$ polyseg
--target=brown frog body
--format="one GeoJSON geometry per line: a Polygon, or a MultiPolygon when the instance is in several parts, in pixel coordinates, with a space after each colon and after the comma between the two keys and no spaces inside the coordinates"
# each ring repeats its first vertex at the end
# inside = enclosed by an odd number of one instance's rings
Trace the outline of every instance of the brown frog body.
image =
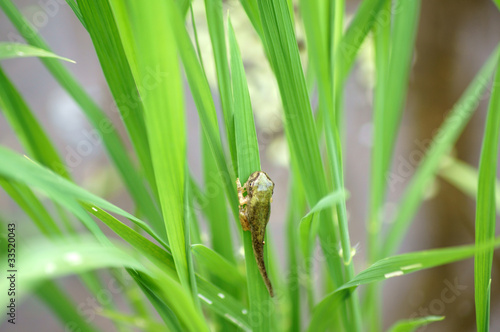
{"type": "Polygon", "coordinates": [[[242,187],[239,178],[236,182],[237,184],[239,203],[239,217],[243,230],[251,232],[252,244],[255,258],[262,277],[271,297],[273,297],[273,289],[270,281],[268,277],[264,261],[264,239],[266,227],[270,217],[272,197],[274,188],[274,183],[266,173],[262,171],[256,171],[247,180],[242,187]]]}

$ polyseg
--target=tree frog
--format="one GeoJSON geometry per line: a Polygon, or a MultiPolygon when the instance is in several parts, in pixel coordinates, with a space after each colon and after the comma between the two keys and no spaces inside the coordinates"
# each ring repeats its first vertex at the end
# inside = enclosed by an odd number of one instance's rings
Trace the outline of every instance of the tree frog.
{"type": "Polygon", "coordinates": [[[236,180],[239,202],[239,217],[243,230],[251,232],[252,244],[255,257],[259,270],[266,286],[271,297],[274,295],[272,286],[267,274],[264,261],[264,238],[266,227],[270,217],[272,197],[274,188],[274,183],[266,173],[262,171],[255,171],[248,179],[242,187],[239,178],[236,180]]]}

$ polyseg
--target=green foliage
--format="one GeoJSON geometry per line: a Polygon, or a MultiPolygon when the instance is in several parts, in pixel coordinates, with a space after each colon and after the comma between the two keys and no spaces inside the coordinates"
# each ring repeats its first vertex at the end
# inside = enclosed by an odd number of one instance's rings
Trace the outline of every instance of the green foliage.
{"type": "MultiPolygon", "coordinates": [[[[36,56],[79,106],[99,136],[133,203],[130,213],[81,187],[72,180],[71,171],[29,105],[0,67],[0,109],[22,145],[22,154],[0,146],[0,185],[25,214],[39,233],[21,245],[23,301],[31,293],[39,297],[62,323],[71,321],[84,331],[100,331],[79,314],[77,306],[57,283],[57,278],[76,274],[95,298],[103,286],[93,271],[105,269],[120,282],[125,275],[129,283],[122,295],[131,308],[126,313],[105,302],[100,315],[113,322],[118,330],[221,331],[362,331],[365,323],[373,331],[381,330],[381,284],[391,278],[475,256],[476,323],[479,331],[489,331],[492,256],[500,241],[494,238],[496,211],[500,211],[499,186],[495,176],[500,128],[500,67],[495,75],[478,171],[447,155],[475,110],[500,59],[500,48],[495,50],[458,101],[439,130],[399,202],[397,214],[385,233],[379,216],[391,178],[387,180],[407,92],[420,9],[420,0],[363,0],[348,27],[343,31],[345,1],[300,1],[297,8],[288,0],[241,0],[240,4],[262,45],[280,94],[291,166],[286,232],[288,266],[284,268],[274,251],[273,234],[266,233],[265,261],[277,295],[271,299],[255,262],[250,233],[241,231],[235,182],[238,177],[243,184],[254,171],[262,170],[259,143],[241,44],[221,0],[204,0],[205,11],[214,63],[202,63],[197,21],[192,12],[194,40],[190,37],[185,19],[191,0],[138,0],[67,0],[76,17],[89,34],[126,133],[124,144],[110,120],[60,62],[70,60],[54,54],[10,0],[3,0],[0,7],[28,44],[0,43],[0,60],[36,56]],[[343,92],[346,80],[364,40],[371,32],[374,38],[376,81],[373,106],[374,127],[367,227],[368,268],[355,270],[349,230],[342,157],[344,153],[343,92]],[[395,255],[422,201],[425,186],[438,174],[476,200],[476,244],[395,255]],[[188,138],[185,97],[191,94],[201,124],[203,185],[195,182],[187,157],[188,138]],[[309,68],[302,64],[295,30],[302,24],[305,31],[309,68]],[[326,259],[316,261],[313,252],[317,239],[326,259]],[[359,302],[357,286],[368,285],[363,305],[359,302]],[[216,82],[209,86],[208,66],[215,67],[216,82]],[[216,89],[221,101],[220,117],[216,110],[216,89]],[[326,290],[318,285],[324,276],[326,290]],[[317,111],[311,106],[317,98],[317,111]],[[322,277],[315,271],[327,271],[322,277]]],[[[397,321],[389,331],[410,331],[445,317],[430,316],[397,321]]],[[[0,286],[6,288],[5,278],[0,286]]]]}

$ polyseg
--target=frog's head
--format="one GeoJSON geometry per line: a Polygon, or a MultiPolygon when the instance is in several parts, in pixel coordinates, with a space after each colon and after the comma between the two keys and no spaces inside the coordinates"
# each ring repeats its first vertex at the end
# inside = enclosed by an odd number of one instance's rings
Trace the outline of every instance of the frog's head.
{"type": "Polygon", "coordinates": [[[249,187],[249,191],[252,195],[265,194],[269,195],[270,198],[273,193],[274,187],[274,183],[266,173],[262,171],[257,171],[250,176],[248,180],[249,187]]]}

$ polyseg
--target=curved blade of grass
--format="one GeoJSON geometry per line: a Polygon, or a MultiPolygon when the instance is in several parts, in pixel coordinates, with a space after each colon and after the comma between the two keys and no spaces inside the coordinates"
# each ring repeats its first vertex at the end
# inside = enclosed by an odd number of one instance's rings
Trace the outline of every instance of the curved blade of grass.
{"type": "Polygon", "coordinates": [[[336,205],[340,200],[345,198],[346,195],[341,191],[337,190],[337,191],[331,193],[320,200],[318,202],[315,206],[313,206],[307,214],[301,218],[299,225],[300,242],[303,255],[307,263],[310,257],[310,253],[314,242],[315,235],[312,229],[318,229],[312,226],[313,219],[323,210],[329,208],[336,205]]]}
{"type": "MultiPolygon", "coordinates": [[[[386,23],[391,32],[389,41],[383,40],[386,27],[377,25],[377,32],[381,29],[382,36],[376,36],[382,44],[389,43],[389,45],[380,45],[379,50],[386,53],[377,56],[387,55],[387,59],[377,59],[380,70],[387,70],[381,76],[376,87],[376,96],[374,114],[374,144],[372,153],[373,163],[372,172],[373,182],[371,210],[372,214],[369,227],[373,242],[380,242],[375,239],[380,237],[381,222],[378,217],[380,215],[379,210],[384,199],[387,189],[386,175],[390,168],[391,161],[406,97],[410,70],[413,57],[415,40],[420,8],[420,0],[397,0],[394,5],[393,29],[389,19],[386,23]]],[[[371,254],[374,260],[380,258],[376,255],[379,250],[378,245],[371,254]]],[[[384,6],[384,10],[390,12],[391,1],[387,1],[388,5],[384,6]]],[[[381,12],[380,21],[384,18],[381,12]]]]}
{"type": "Polygon", "coordinates": [[[156,1],[149,3],[130,1],[126,3],[130,8],[129,13],[137,51],[138,81],[142,82],[150,76],[150,71],[152,67],[169,78],[157,82],[155,87],[147,92],[147,96],[143,96],[145,118],[148,137],[150,145],[155,177],[168,238],[181,284],[190,291],[190,283],[186,251],[184,217],[184,203],[186,152],[186,137],[184,103],[181,75],[177,55],[177,48],[173,30],[170,25],[164,23],[169,21],[169,8],[163,1],[156,1]]]}
{"type": "Polygon", "coordinates": [[[203,132],[208,142],[217,164],[220,185],[224,188],[231,210],[236,222],[238,219],[238,204],[236,192],[234,184],[234,175],[230,173],[224,154],[220,137],[215,107],[208,82],[199,61],[186,29],[178,7],[172,0],[166,0],[166,4],[168,8],[169,19],[167,20],[171,25],[172,30],[175,31],[175,36],[186,75],[199,116],[203,132]]]}
{"type": "Polygon", "coordinates": [[[289,201],[286,221],[288,262],[289,270],[289,274],[287,277],[287,286],[289,293],[291,325],[289,331],[292,332],[299,332],[301,329],[301,300],[299,274],[299,251],[297,245],[300,241],[297,222],[305,210],[305,200],[304,193],[300,179],[293,170],[296,167],[292,165],[292,180],[289,189],[289,201]]]}
{"type": "Polygon", "coordinates": [[[77,306],[58,285],[51,281],[45,281],[36,291],[36,295],[44,302],[47,307],[51,309],[53,313],[57,316],[62,324],[64,324],[61,328],[71,329],[74,328],[84,329],[86,331],[101,331],[88,323],[77,310],[77,306]]]}
{"type": "Polygon", "coordinates": [[[222,0],[205,0],[206,15],[215,63],[217,75],[219,92],[221,100],[223,114],[226,131],[227,139],[235,174],[237,171],[237,162],[235,142],[233,99],[231,85],[231,78],[229,70],[225,35],[223,17],[223,12],[222,0]]]}
{"type": "Polygon", "coordinates": [[[136,152],[149,180],[154,184],[154,178],[148,139],[145,126],[143,104],[140,96],[145,99],[149,91],[157,88],[157,84],[166,79],[165,74],[159,67],[149,67],[149,74],[136,83],[129,65],[111,7],[108,1],[86,0],[77,0],[80,9],[87,27],[109,87],[130,137],[136,152]],[[150,84],[151,80],[155,83],[150,84]]]}
{"type": "MultiPolygon", "coordinates": [[[[342,64],[336,68],[340,70],[339,75],[339,83],[341,84],[346,79],[355,59],[360,47],[367,35],[372,29],[381,10],[386,0],[367,0],[362,2],[357,10],[355,15],[341,40],[335,53],[335,64],[342,64]]],[[[386,15],[390,16],[391,12],[386,15]]]]}
{"type": "Polygon", "coordinates": [[[70,241],[53,242],[49,244],[41,242],[32,245],[37,250],[30,250],[21,261],[25,272],[19,275],[19,282],[22,282],[26,291],[35,286],[45,279],[106,267],[119,267],[123,266],[134,269],[141,274],[141,278],[160,296],[162,300],[167,302],[188,331],[208,331],[203,320],[195,308],[188,294],[177,281],[167,275],[154,264],[142,265],[133,254],[117,247],[100,245],[93,241],[82,239],[74,239],[70,241]]]}
{"type": "MultiPolygon", "coordinates": [[[[151,65],[147,70],[148,74],[141,77],[134,77],[125,52],[124,43],[131,44],[132,40],[122,41],[120,33],[109,1],[83,0],[78,0],[78,4],[84,19],[97,54],[105,77],[115,102],[116,107],[119,111],[143,170],[156,198],[157,196],[157,189],[154,175],[150,149],[144,119],[143,99],[153,90],[157,89],[167,77],[160,67],[151,65]]],[[[157,211],[147,191],[140,194],[150,199],[142,201],[145,215],[151,216],[152,211],[157,211]]],[[[157,229],[162,229],[161,221],[157,214],[152,221],[157,229]]],[[[128,34],[128,29],[123,33],[124,37],[132,38],[128,34]]],[[[137,60],[134,57],[131,61],[137,60]]]]}
{"type": "MultiPolygon", "coordinates": [[[[156,265],[161,266],[163,271],[174,279],[178,277],[175,268],[174,262],[171,254],[159,247],[102,210],[105,209],[129,219],[149,234],[163,246],[169,248],[154,232],[149,226],[132,215],[96,196],[91,194],[72,183],[58,176],[44,168],[4,148],[0,148],[0,159],[4,162],[0,163],[0,175],[39,189],[57,198],[58,202],[81,217],[78,213],[77,208],[83,209],[74,201],[80,201],[84,209],[96,216],[120,236],[132,245],[137,250],[154,261],[156,265]]],[[[245,308],[228,294],[198,276],[197,281],[201,296],[209,301],[212,309],[220,314],[233,323],[236,319],[238,324],[249,327],[245,308]],[[226,312],[230,317],[225,316],[226,312]]]]}
{"type": "Polygon", "coordinates": [[[415,318],[417,319],[402,320],[395,323],[387,332],[413,332],[418,328],[429,324],[433,322],[440,321],[444,320],[445,316],[425,316],[427,317],[415,318]]]}
{"type": "MultiPolygon", "coordinates": [[[[132,163],[127,151],[111,121],[77,82],[67,69],[57,60],[45,58],[40,58],[41,61],[60,84],[72,97],[80,106],[95,129],[100,136],[111,159],[116,167],[135,202],[141,210],[155,227],[157,232],[165,239],[164,230],[158,210],[153,206],[151,206],[151,200],[139,174],[132,163]]],[[[50,51],[50,48],[37,32],[23,16],[14,5],[11,0],[0,1],[0,6],[12,23],[28,43],[39,48],[50,51]]],[[[54,166],[60,168],[65,166],[61,163],[54,166]]]]}
{"type": "Polygon", "coordinates": [[[392,256],[378,261],[357,275],[351,280],[336,290],[325,297],[314,309],[308,331],[324,331],[331,324],[335,316],[331,315],[341,303],[345,297],[355,290],[358,286],[375,282],[381,281],[419,271],[425,269],[434,267],[465,259],[472,256],[479,250],[483,251],[491,248],[500,246],[500,238],[497,238],[494,244],[491,244],[478,248],[474,245],[469,245],[435,249],[392,256]]]}
{"type": "MultiPolygon", "coordinates": [[[[287,4],[282,1],[270,1],[266,0],[258,2],[263,24],[266,48],[277,79],[285,114],[285,126],[287,139],[292,159],[296,160],[297,167],[303,180],[306,196],[309,206],[313,206],[324,196],[328,193],[316,134],[306,85],[300,61],[297,44],[287,4]]],[[[320,241],[326,256],[330,272],[334,280],[342,281],[342,275],[338,250],[330,250],[337,247],[338,232],[334,228],[330,218],[325,218],[321,224],[320,241]]]]}
{"type": "Polygon", "coordinates": [[[62,235],[62,232],[52,217],[44,206],[29,187],[12,181],[7,181],[0,177],[0,184],[6,192],[22,209],[30,218],[44,235],[50,238],[53,237],[58,237],[62,235]]]}
{"type": "Polygon", "coordinates": [[[27,159],[20,156],[6,148],[0,147],[0,159],[3,161],[0,165],[0,175],[6,178],[28,186],[31,188],[35,187],[52,197],[58,197],[57,203],[74,210],[79,206],[74,202],[86,202],[91,205],[100,207],[109,211],[123,216],[131,220],[144,230],[159,242],[166,246],[159,236],[146,224],[132,215],[119,208],[99,197],[90,193],[71,182],[59,176],[47,169],[27,159]]]}
{"type": "MultiPolygon", "coordinates": [[[[300,1],[301,11],[304,18],[304,24],[306,32],[309,55],[317,78],[320,115],[322,114],[327,151],[329,172],[331,174],[334,190],[343,190],[342,144],[340,140],[339,130],[343,128],[341,120],[342,116],[341,103],[343,87],[338,80],[341,64],[332,65],[332,58],[330,48],[336,49],[339,40],[342,33],[342,26],[344,6],[343,1],[337,1],[331,5],[331,10],[325,9],[320,3],[308,1],[300,1]],[[331,25],[332,31],[329,30],[330,26],[325,27],[320,18],[326,13],[331,14],[334,21],[331,25]]],[[[334,205],[338,222],[338,231],[343,255],[342,256],[343,265],[346,281],[354,277],[354,268],[352,263],[351,248],[347,220],[347,214],[345,201],[343,197],[334,205]]],[[[348,304],[355,317],[349,320],[344,320],[347,330],[359,330],[361,325],[361,317],[358,309],[357,298],[353,298],[348,304]]],[[[348,315],[342,314],[344,318],[348,315]]],[[[311,235],[315,236],[316,232],[311,235]]]]}
{"type": "Polygon", "coordinates": [[[421,201],[425,187],[430,179],[435,175],[442,157],[446,155],[449,151],[473,113],[487,85],[488,81],[492,74],[500,54],[500,48],[497,47],[456,104],[440,128],[433,140],[425,156],[418,167],[403,195],[399,205],[399,209],[384,241],[384,245],[382,249],[382,257],[387,257],[397,249],[405,234],[421,201]]]}
{"type": "Polygon", "coordinates": [[[15,58],[32,57],[45,57],[56,58],[60,60],[67,61],[72,63],[76,62],[72,60],[58,55],[40,48],[29,45],[17,43],[4,42],[0,42],[0,60],[15,58]]]}
{"type": "Polygon", "coordinates": [[[128,268],[127,270],[131,276],[136,282],[145,295],[156,310],[164,322],[166,326],[164,328],[168,329],[168,331],[178,332],[182,332],[182,328],[180,325],[179,321],[173,312],[148,286],[140,277],[138,273],[128,268]]]}
{"type": "MultiPolygon", "coordinates": [[[[370,185],[369,208],[367,222],[367,256],[370,263],[374,262],[379,258],[381,247],[381,238],[382,224],[380,218],[380,210],[385,199],[386,187],[386,180],[385,173],[381,172],[386,162],[384,158],[384,133],[382,129],[385,125],[384,106],[386,103],[387,91],[385,87],[388,81],[391,50],[391,17],[386,15],[391,12],[392,5],[392,1],[386,1],[379,13],[379,19],[385,18],[385,24],[376,24],[373,29],[373,34],[375,53],[375,74],[376,72],[373,102],[373,143],[373,147],[371,153],[371,168],[370,185]]],[[[376,284],[371,284],[367,286],[364,302],[366,307],[365,314],[368,318],[366,320],[371,332],[376,332],[381,331],[382,306],[378,303],[381,298],[381,288],[376,284]]]]}
{"type": "Polygon", "coordinates": [[[195,275],[193,259],[193,255],[191,249],[191,225],[197,222],[193,208],[192,203],[192,196],[189,169],[186,163],[184,187],[184,232],[185,254],[187,262],[187,266],[189,281],[189,287],[191,291],[192,298],[195,305],[198,309],[201,315],[202,313],[201,308],[198,297],[198,292],[195,275]]]}
{"type": "Polygon", "coordinates": [[[261,38],[263,37],[263,31],[262,22],[259,11],[257,0],[240,0],[240,2],[246,13],[250,21],[254,28],[261,38]]]}
{"type": "Polygon", "coordinates": [[[203,173],[205,189],[205,193],[199,201],[199,205],[207,219],[210,231],[211,246],[214,250],[233,263],[235,262],[233,242],[231,235],[231,229],[224,192],[220,186],[219,182],[220,178],[218,174],[217,165],[208,143],[204,136],[201,143],[203,163],[203,173]]]}
{"type": "Polygon", "coordinates": [[[194,244],[191,249],[199,265],[204,267],[208,271],[215,277],[216,277],[221,281],[236,288],[243,288],[246,284],[246,279],[234,265],[218,253],[203,245],[199,244],[194,244]]]}
{"type": "MultiPolygon", "coordinates": [[[[497,70],[493,81],[489,107],[487,118],[480,159],[476,207],[475,239],[476,245],[480,246],[494,240],[495,234],[496,215],[495,210],[495,187],[498,153],[500,130],[500,64],[500,60],[497,64],[497,70]]],[[[474,271],[475,289],[476,320],[477,330],[481,332],[489,331],[490,305],[490,289],[493,255],[493,250],[489,250],[482,252],[476,252],[475,257],[474,271]]]]}
{"type": "Polygon", "coordinates": [[[54,146],[20,94],[0,67],[0,107],[3,111],[3,113],[13,128],[27,153],[31,157],[64,177],[69,178],[69,174],[54,146]]]}
{"type": "MultiPolygon", "coordinates": [[[[374,28],[376,53],[377,76],[373,116],[374,130],[374,142],[372,152],[370,211],[368,226],[369,259],[371,263],[380,258],[381,236],[382,224],[379,213],[387,191],[386,175],[390,167],[399,126],[405,103],[417,29],[420,9],[420,1],[416,0],[405,1],[397,0],[394,2],[386,1],[377,18],[377,23],[374,28]],[[390,16],[392,7],[395,15],[390,16]]],[[[382,306],[378,302],[377,285],[370,285],[368,290],[369,310],[372,322],[368,324],[374,332],[381,330],[380,314],[382,306]]]]}
{"type": "Polygon", "coordinates": [[[77,3],[76,0],[66,0],[66,2],[70,8],[71,8],[75,15],[78,19],[84,28],[87,29],[86,26],[85,22],[82,15],[77,3]]]}
{"type": "MultiPolygon", "coordinates": [[[[266,50],[278,83],[285,116],[285,129],[291,158],[295,159],[303,182],[307,200],[310,206],[314,206],[328,191],[316,133],[306,84],[300,60],[297,43],[288,6],[285,1],[276,1],[264,0],[259,2],[259,6],[263,27],[266,50]]],[[[339,255],[338,246],[339,232],[333,225],[332,215],[327,211],[320,224],[319,238],[321,246],[326,257],[327,267],[336,287],[344,282],[344,269],[347,274],[346,279],[353,271],[351,264],[345,267],[339,255]]],[[[357,305],[353,304],[357,299],[350,299],[346,303],[354,312],[356,318],[350,321],[353,325],[358,325],[357,305]]],[[[342,244],[347,245],[347,230],[344,226],[342,244]]]]}
{"type": "MultiPolygon", "coordinates": [[[[178,278],[175,269],[174,261],[171,254],[150,241],[138,233],[116,219],[104,211],[88,204],[84,204],[85,209],[94,215],[98,218],[117,234],[133,246],[137,250],[152,261],[171,277],[175,279],[178,278]]],[[[227,320],[233,323],[235,321],[224,315],[227,314],[238,321],[238,325],[242,325],[248,327],[248,317],[243,313],[247,310],[231,296],[205,280],[198,275],[195,276],[200,293],[198,295],[205,303],[210,305],[209,308],[222,315],[227,320]]],[[[215,271],[209,270],[209,272],[218,273],[215,271]]]]}
{"type": "MultiPolygon", "coordinates": [[[[261,169],[258,143],[256,134],[252,108],[245,74],[239,49],[230,20],[228,20],[228,34],[230,53],[231,76],[233,92],[235,117],[235,133],[238,167],[238,177],[243,184],[252,173],[261,169]]],[[[263,310],[271,301],[267,290],[255,260],[250,232],[243,231],[243,239],[248,287],[248,293],[250,305],[250,316],[257,318],[251,321],[253,330],[260,331],[270,331],[271,327],[271,315],[263,310]]],[[[268,246],[264,246],[264,259],[266,263],[268,252],[268,246]]],[[[265,265],[269,268],[269,263],[265,265]]]]}

